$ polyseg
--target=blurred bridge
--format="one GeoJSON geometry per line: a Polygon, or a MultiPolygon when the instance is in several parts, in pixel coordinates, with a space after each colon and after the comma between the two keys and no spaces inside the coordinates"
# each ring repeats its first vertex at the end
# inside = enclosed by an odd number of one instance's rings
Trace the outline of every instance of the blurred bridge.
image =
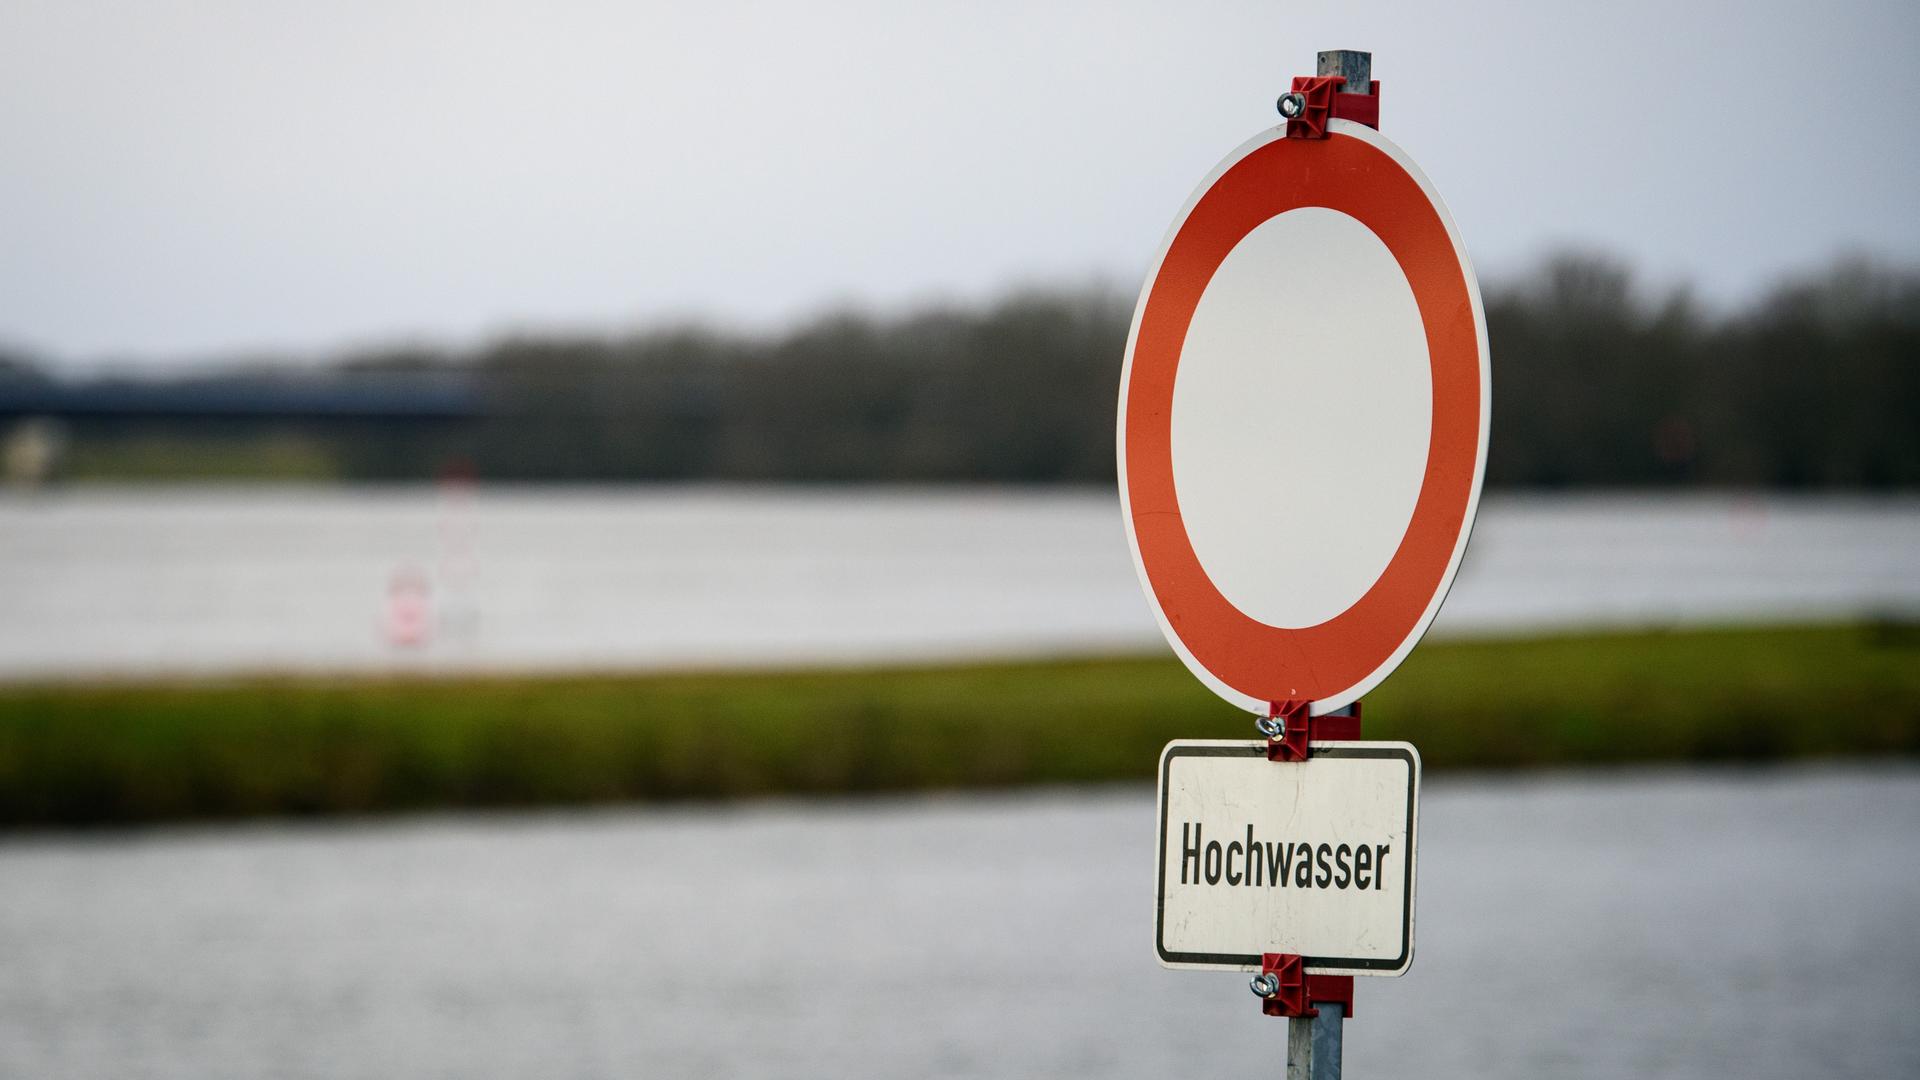
{"type": "Polygon", "coordinates": [[[68,445],[70,428],[91,426],[115,429],[151,423],[208,426],[292,424],[304,427],[361,424],[437,424],[478,419],[487,413],[480,383],[464,373],[352,373],[330,372],[311,375],[266,374],[208,376],[162,381],[115,379],[67,382],[41,377],[0,377],[0,480],[30,486],[45,482],[56,471],[68,445]]]}
{"type": "Polygon", "coordinates": [[[312,422],[376,420],[430,421],[475,419],[485,414],[479,383],[466,375],[366,374],[329,374],[317,377],[239,376],[159,382],[103,380],[75,384],[50,381],[0,381],[0,421],[29,419],[64,420],[114,419],[169,421],[218,420],[292,421],[312,422]]]}

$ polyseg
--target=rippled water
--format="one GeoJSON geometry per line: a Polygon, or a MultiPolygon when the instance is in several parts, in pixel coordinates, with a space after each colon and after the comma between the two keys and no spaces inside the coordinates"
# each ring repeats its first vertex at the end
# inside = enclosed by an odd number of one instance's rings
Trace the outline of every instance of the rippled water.
{"type": "MultiPolygon", "coordinates": [[[[717,489],[146,489],[73,489],[0,499],[0,677],[317,669],[400,670],[756,665],[1165,649],[1133,575],[1116,500],[1107,492],[717,489]]],[[[1920,613],[1920,499],[1586,496],[1489,498],[1435,634],[1920,613]]]]}
{"type": "MultiPolygon", "coordinates": [[[[1285,1024],[1261,1017],[1242,976],[1160,970],[1151,957],[1152,792],[1128,787],[1107,792],[432,818],[395,823],[221,828],[0,841],[0,1077],[228,1077],[1039,1076],[1255,1076],[1281,1073],[1285,1024]]],[[[1920,1074],[1920,932],[1920,768],[1904,767],[1605,773],[1431,782],[1423,795],[1417,960],[1404,979],[1361,979],[1345,1057],[1352,1077],[1909,1076],[1920,1074]]]]}

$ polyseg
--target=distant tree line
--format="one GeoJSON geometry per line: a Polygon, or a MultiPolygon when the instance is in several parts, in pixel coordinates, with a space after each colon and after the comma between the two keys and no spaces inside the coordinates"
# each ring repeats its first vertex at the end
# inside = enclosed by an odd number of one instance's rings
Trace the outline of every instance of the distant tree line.
{"type": "MultiPolygon", "coordinates": [[[[181,419],[74,421],[74,441],[152,438],[258,440],[292,431],[321,449],[335,477],[366,481],[423,480],[457,471],[497,481],[712,481],[1102,483],[1112,480],[1114,407],[1133,298],[1100,288],[1023,291],[984,305],[931,306],[893,316],[846,311],[819,317],[782,334],[756,335],[688,325],[618,336],[555,335],[506,339],[464,354],[422,348],[359,353],[298,377],[247,369],[219,379],[389,380],[404,375],[471,380],[480,415],[460,422],[248,423],[216,427],[181,419]]],[[[1853,260],[1781,285],[1738,311],[1712,312],[1681,289],[1647,289],[1619,262],[1593,255],[1561,255],[1520,280],[1490,285],[1485,300],[1494,366],[1494,418],[1488,482],[1508,486],[1728,486],[1888,488],[1920,486],[1920,273],[1853,260]]],[[[0,384],[47,378],[43,369],[20,357],[0,358],[0,384]]]]}
{"type": "Polygon", "coordinates": [[[1776,287],[1740,311],[1709,315],[1681,289],[1650,296],[1617,262],[1593,257],[1558,257],[1525,282],[1489,291],[1486,304],[1495,378],[1489,481],[1505,485],[1560,486],[1576,484],[1890,488],[1920,486],[1920,272],[1893,270],[1855,259],[1776,287]]]}

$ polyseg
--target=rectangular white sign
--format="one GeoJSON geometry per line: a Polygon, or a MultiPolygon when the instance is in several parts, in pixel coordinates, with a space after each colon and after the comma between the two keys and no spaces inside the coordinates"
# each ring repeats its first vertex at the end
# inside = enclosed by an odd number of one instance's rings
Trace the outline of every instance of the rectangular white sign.
{"type": "Polygon", "coordinates": [[[1411,744],[1400,742],[1315,742],[1307,762],[1268,761],[1265,742],[1183,741],[1168,744],[1160,761],[1158,832],[1159,840],[1156,952],[1167,967],[1227,968],[1260,971],[1263,953],[1300,954],[1308,971],[1319,973],[1400,975],[1412,960],[1416,824],[1420,760],[1411,744]]]}

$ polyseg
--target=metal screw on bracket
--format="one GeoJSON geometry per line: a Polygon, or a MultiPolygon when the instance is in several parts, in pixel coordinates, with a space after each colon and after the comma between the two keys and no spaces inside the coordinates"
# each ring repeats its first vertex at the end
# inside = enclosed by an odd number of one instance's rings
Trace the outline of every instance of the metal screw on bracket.
{"type": "Polygon", "coordinates": [[[1255,717],[1256,727],[1262,734],[1271,739],[1279,739],[1285,736],[1286,724],[1284,717],[1255,717]]]}
{"type": "Polygon", "coordinates": [[[1266,972],[1251,978],[1249,986],[1250,990],[1256,995],[1264,999],[1276,997],[1279,992],[1280,984],[1278,976],[1271,972],[1266,972]]]}
{"type": "Polygon", "coordinates": [[[1288,92],[1280,95],[1277,101],[1277,107],[1280,114],[1283,118],[1290,120],[1298,118],[1303,114],[1306,107],[1306,101],[1303,94],[1296,92],[1288,92]]]}

